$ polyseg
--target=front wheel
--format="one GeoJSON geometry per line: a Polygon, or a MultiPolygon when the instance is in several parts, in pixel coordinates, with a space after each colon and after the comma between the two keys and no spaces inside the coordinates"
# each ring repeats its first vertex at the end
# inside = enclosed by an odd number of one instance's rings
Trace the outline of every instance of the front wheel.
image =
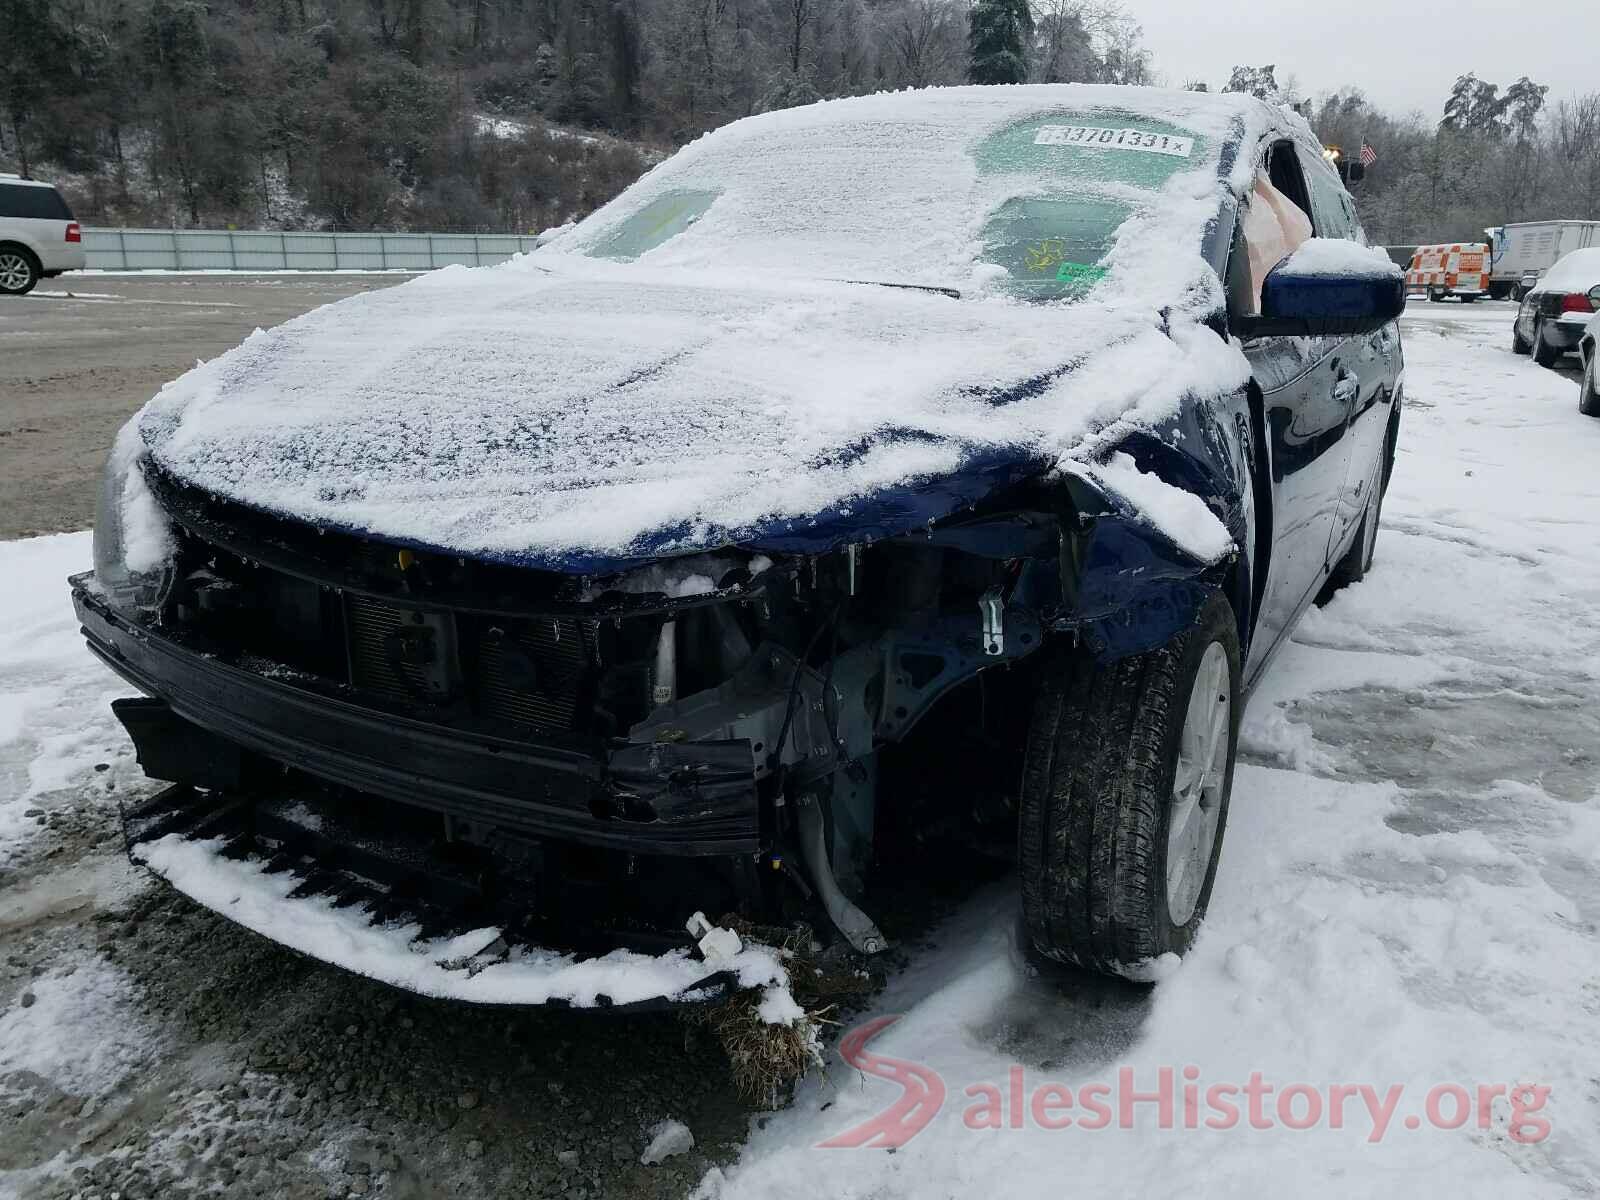
{"type": "Polygon", "coordinates": [[[34,289],[40,277],[39,267],[27,251],[15,246],[0,246],[0,294],[23,295],[34,289]]]}
{"type": "Polygon", "coordinates": [[[1240,713],[1240,655],[1235,615],[1220,593],[1210,599],[1190,626],[1155,651],[1100,665],[1084,652],[1065,653],[1046,667],[1030,726],[1021,796],[1019,855],[1023,919],[1034,950],[1057,961],[1132,978],[1146,978],[1155,959],[1187,952],[1203,920],[1216,874],[1235,763],[1240,713]]]}
{"type": "Polygon", "coordinates": [[[1512,344],[1511,348],[1514,355],[1525,356],[1531,352],[1531,344],[1522,336],[1518,322],[1514,320],[1513,327],[1512,344]]]}

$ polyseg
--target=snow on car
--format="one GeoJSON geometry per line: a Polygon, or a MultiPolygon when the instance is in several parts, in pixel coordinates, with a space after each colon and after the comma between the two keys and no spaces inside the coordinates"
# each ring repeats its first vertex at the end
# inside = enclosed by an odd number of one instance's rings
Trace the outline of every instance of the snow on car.
{"type": "Polygon", "coordinates": [[[105,478],[92,572],[72,581],[91,649],[145,695],[116,705],[148,775],[174,784],[129,820],[135,853],[196,899],[312,955],[434,994],[504,1003],[678,1000],[781,979],[760,954],[745,972],[698,961],[683,922],[698,911],[771,927],[801,920],[861,957],[887,947],[864,893],[882,820],[968,819],[968,796],[925,814],[884,784],[907,759],[979,762],[1015,822],[1025,928],[1040,954],[1104,971],[1148,978],[1192,945],[1216,878],[1244,699],[1313,597],[1362,577],[1371,560],[1401,412],[1400,270],[1365,245],[1346,193],[1301,119],[1249,98],[1123,87],[946,88],[825,103],[741,120],[697,141],[536,253],[496,269],[451,270],[339,303],[254,337],[164,388],[124,431],[105,478]],[[641,989],[566,985],[593,955],[677,955],[641,989]],[[313,903],[321,922],[352,908],[389,935],[383,946],[294,913],[313,903]]]}

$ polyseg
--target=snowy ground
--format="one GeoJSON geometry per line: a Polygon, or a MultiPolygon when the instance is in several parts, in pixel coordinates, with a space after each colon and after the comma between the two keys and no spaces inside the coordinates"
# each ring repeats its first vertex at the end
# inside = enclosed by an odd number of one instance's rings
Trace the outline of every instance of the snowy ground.
{"type": "Polygon", "coordinates": [[[1510,355],[1508,306],[1416,305],[1405,321],[1408,409],[1373,575],[1306,620],[1250,705],[1224,857],[1208,926],[1190,959],[1150,993],[1029,968],[1017,952],[1010,887],[980,893],[939,929],[865,1016],[903,1014],[870,1043],[873,1054],[906,1061],[911,1090],[832,1061],[783,1114],[744,1127],[745,1114],[719,1100],[713,1054],[681,1049],[670,1024],[505,1019],[418,1006],[275,952],[149,888],[115,856],[114,804],[145,789],[105,701],[126,691],[80,648],[60,579],[88,562],[87,534],[0,543],[0,867],[0,1195],[181,1194],[183,1180],[229,1194],[632,1194],[755,1197],[1103,1194],[1577,1196],[1600,1189],[1600,581],[1591,513],[1600,503],[1600,422],[1579,416],[1572,380],[1510,355]],[[911,1094],[909,1130],[933,1110],[937,1083],[945,1093],[928,1125],[899,1148],[818,1148],[911,1094]],[[636,1165],[658,1122],[683,1116],[702,1145],[659,1168],[636,1165]],[[1174,1129],[1145,1101],[1121,1122],[1117,1090],[1125,1067],[1139,1093],[1157,1092],[1161,1067],[1175,1072],[1174,1129]],[[1206,1090],[1248,1086],[1254,1072],[1269,1087],[1254,1129],[1241,1092],[1232,1129],[1206,1090]],[[1047,1083],[1073,1127],[1045,1130],[1027,1103],[1047,1083]],[[1480,1128],[1479,1088],[1519,1089],[1528,1109],[1514,1132],[1505,1093],[1489,1098],[1480,1128]],[[1077,1125],[1095,1083],[1112,1119],[1099,1131],[1077,1125]],[[1289,1122],[1323,1108],[1307,1130],[1285,1129],[1278,1093],[1294,1085],[1289,1122]],[[1186,1130],[1185,1067],[1202,1103],[1186,1130]],[[1331,1121],[1335,1085],[1347,1085],[1341,1129],[1331,1121]],[[1454,1124],[1457,1085],[1467,1091],[1466,1121],[1454,1124]]]}
{"type": "MultiPolygon", "coordinates": [[[[1578,415],[1574,384],[1509,353],[1509,308],[1417,305],[1405,323],[1408,409],[1373,575],[1306,619],[1246,713],[1248,764],[1239,770],[1210,923],[1189,960],[1149,996],[1027,971],[1017,952],[1008,890],[973,905],[876,1007],[902,1016],[870,1049],[932,1067],[948,1087],[943,1108],[928,1129],[899,1151],[813,1148],[886,1108],[902,1089],[840,1066],[752,1139],[739,1164],[705,1189],[720,1196],[1033,1195],[1588,1195],[1600,1187],[1600,774],[1600,560],[1593,529],[1600,496],[1600,422],[1578,415]],[[1206,1088],[1248,1082],[1253,1071],[1273,1085],[1371,1084],[1381,1102],[1396,1083],[1405,1089],[1381,1141],[1362,1101],[1347,1104],[1344,1128],[1283,1129],[1272,1095],[1262,1112],[1277,1128],[1207,1129],[1206,1088]],[[1168,1130],[1148,1102],[1105,1130],[1009,1128],[1011,1067],[1022,1066],[1025,1096],[1044,1083],[1116,1085],[1127,1066],[1140,1093],[1156,1092],[1162,1066],[1174,1068],[1178,1109],[1168,1130]],[[1478,1084],[1547,1086],[1548,1138],[1523,1145],[1507,1135],[1507,1102],[1494,1103],[1491,1128],[1477,1129],[1478,1084]],[[1424,1099],[1439,1084],[1467,1087],[1475,1110],[1462,1129],[1432,1129],[1424,1099]],[[968,1087],[998,1084],[1008,1128],[973,1132],[963,1117],[989,1096],[968,1087]],[[1182,1087],[1185,1067],[1199,1067],[1200,1129],[1185,1130],[1182,1087]]],[[[1455,1116],[1453,1097],[1437,1106],[1445,1124],[1455,1116]]],[[[1309,1113],[1310,1099],[1296,1098],[1293,1119],[1309,1113]]]]}

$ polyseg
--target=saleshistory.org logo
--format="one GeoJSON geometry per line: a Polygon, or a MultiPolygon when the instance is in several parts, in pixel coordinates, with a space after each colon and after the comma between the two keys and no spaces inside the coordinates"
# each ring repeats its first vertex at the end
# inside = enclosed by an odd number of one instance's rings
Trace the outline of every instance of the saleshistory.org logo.
{"type": "MultiPolygon", "coordinates": [[[[1422,1112],[1402,1114],[1406,1085],[1292,1083],[1279,1087],[1253,1071],[1245,1082],[1202,1082],[1198,1066],[1160,1067],[1141,1083],[1132,1067],[1119,1067],[1114,1080],[1078,1084],[1029,1080],[1024,1066],[1012,1065],[1004,1083],[980,1082],[966,1086],[962,1123],[967,1130],[1081,1130],[1130,1129],[1150,1122],[1162,1130],[1289,1130],[1366,1128],[1368,1143],[1381,1142],[1392,1130],[1491,1128],[1501,1122],[1511,1140],[1524,1144],[1542,1143],[1551,1133],[1551,1123],[1542,1113],[1551,1088],[1534,1084],[1436,1084],[1423,1097],[1422,1112]]],[[[898,1015],[878,1016],[851,1030],[840,1042],[840,1057],[861,1072],[899,1085],[901,1096],[875,1116],[819,1144],[820,1148],[897,1148],[907,1144],[934,1121],[947,1100],[947,1083],[927,1065],[871,1052],[867,1043],[899,1019],[898,1015]]]]}

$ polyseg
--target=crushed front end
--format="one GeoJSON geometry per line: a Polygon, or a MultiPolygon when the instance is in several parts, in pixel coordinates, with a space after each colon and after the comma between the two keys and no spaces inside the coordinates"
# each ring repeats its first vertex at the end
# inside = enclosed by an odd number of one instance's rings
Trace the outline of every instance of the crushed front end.
{"type": "MultiPolygon", "coordinates": [[[[708,553],[561,564],[495,561],[288,520],[193,487],[152,462],[130,424],[112,454],[96,524],[96,570],[73,578],[73,600],[91,650],[144,695],[115,703],[147,775],[172,785],[127,817],[129,852],[202,903],[303,952],[419,992],[489,1003],[631,1004],[701,999],[782,979],[773,952],[709,953],[685,925],[698,912],[748,928],[809,929],[844,956],[873,956],[888,945],[865,890],[885,838],[953,826],[962,845],[1014,850],[1017,785],[1032,696],[1030,657],[1057,641],[1109,660],[1155,649],[1188,625],[1213,591],[1227,589],[1245,638],[1252,612],[1247,559],[1195,555],[1087,472],[1012,461],[882,496],[829,525],[822,518],[708,553]]],[[[1201,425],[1120,443],[1138,466],[1203,497],[1234,546],[1257,546],[1239,414],[1220,408],[1201,425]]]]}
{"type": "Polygon", "coordinates": [[[696,999],[772,980],[766,961],[703,962],[683,924],[696,911],[771,927],[805,921],[848,954],[874,955],[888,940],[858,903],[873,851],[880,749],[901,741],[944,696],[1037,650],[1061,598],[1059,520],[1039,512],[1005,511],[952,527],[814,554],[732,548],[593,577],[487,562],[286,521],[197,491],[145,464],[133,468],[166,524],[163,565],[139,576],[106,564],[72,580],[74,603],[91,649],[144,695],[115,703],[147,776],[173,785],[127,817],[130,853],[198,900],[293,948],[416,991],[495,1003],[620,1003],[696,999]],[[682,961],[643,988],[603,972],[553,982],[526,964],[619,962],[618,953],[682,961]],[[395,956],[395,940],[367,945],[361,927],[401,931],[414,960],[395,956]],[[272,915],[276,903],[307,902],[300,915],[272,915]]]}

